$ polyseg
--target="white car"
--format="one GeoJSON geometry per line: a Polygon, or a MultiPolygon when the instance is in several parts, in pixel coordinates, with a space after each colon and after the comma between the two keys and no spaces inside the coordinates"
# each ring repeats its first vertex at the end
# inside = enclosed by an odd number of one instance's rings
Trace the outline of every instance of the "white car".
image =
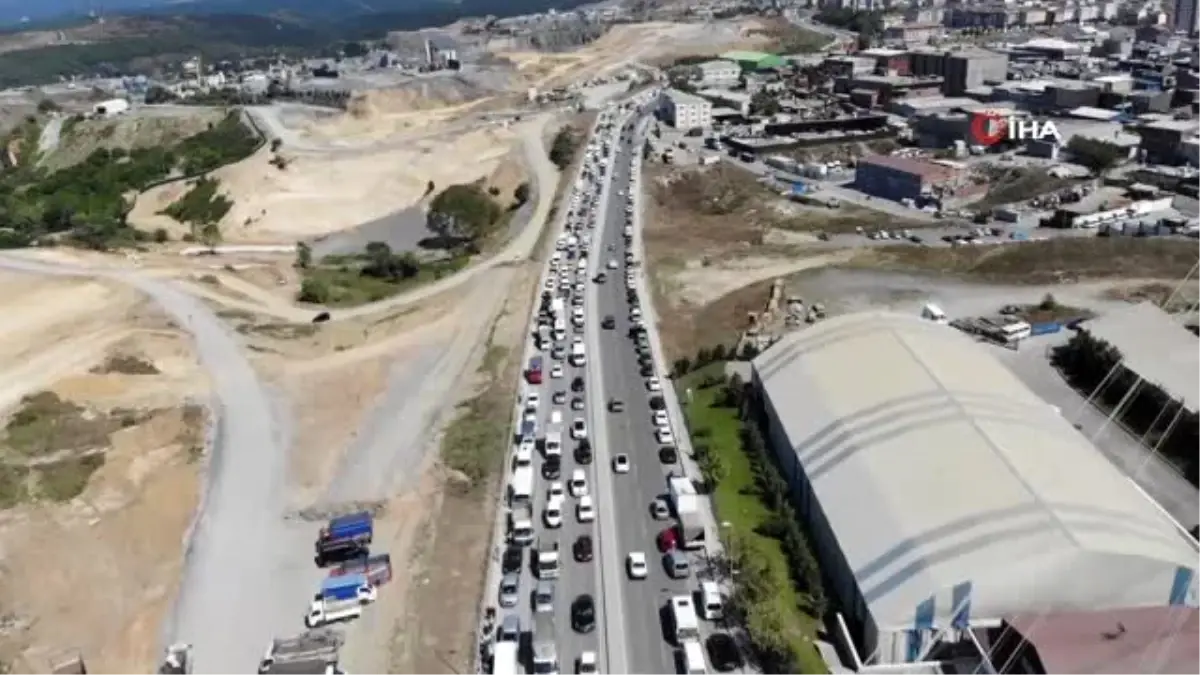
{"type": "Polygon", "coordinates": [[[637,580],[646,578],[648,574],[648,569],[646,555],[641,552],[630,552],[627,557],[627,571],[630,578],[637,580]]]}
{"type": "Polygon", "coordinates": [[[630,463],[628,455],[624,454],[617,454],[613,460],[613,469],[615,473],[628,473],[630,469],[630,463]]]}
{"type": "Polygon", "coordinates": [[[539,409],[540,401],[540,394],[536,391],[531,391],[526,394],[525,405],[526,409],[533,410],[539,409]]]}
{"type": "Polygon", "coordinates": [[[551,367],[550,374],[551,378],[562,378],[564,375],[564,369],[561,363],[556,363],[551,367]]]}
{"type": "Polygon", "coordinates": [[[657,442],[661,445],[674,445],[675,441],[672,431],[668,428],[658,428],[655,434],[657,442]]]}
{"type": "Polygon", "coordinates": [[[648,391],[653,392],[661,392],[661,384],[660,380],[656,377],[649,377],[646,381],[646,387],[648,391]]]}
{"type": "Polygon", "coordinates": [[[548,502],[543,513],[544,522],[547,528],[555,529],[561,527],[563,523],[562,511],[563,499],[556,499],[548,502]]]}
{"type": "Polygon", "coordinates": [[[583,469],[575,469],[572,473],[571,477],[568,483],[568,488],[572,496],[578,498],[587,496],[589,493],[588,485],[585,473],[583,469]]]}
{"type": "Polygon", "coordinates": [[[561,410],[556,409],[551,412],[549,420],[549,424],[553,426],[561,425],[563,420],[563,415],[561,410]]]}
{"type": "Polygon", "coordinates": [[[653,423],[656,427],[665,428],[669,428],[670,424],[666,411],[658,410],[653,413],[653,423]]]}
{"type": "Polygon", "coordinates": [[[577,520],[581,523],[593,522],[595,519],[595,512],[591,496],[585,495],[579,499],[576,509],[577,520]]]}
{"type": "Polygon", "coordinates": [[[609,259],[607,263],[607,268],[610,270],[614,270],[618,269],[618,264],[617,260],[613,259],[609,259]]]}
{"type": "Polygon", "coordinates": [[[583,651],[577,659],[576,668],[577,675],[596,675],[598,672],[598,660],[596,652],[590,651],[583,651]]]}
{"type": "Polygon", "coordinates": [[[565,491],[563,483],[559,481],[555,481],[550,483],[547,493],[547,503],[565,498],[565,491]]]}
{"type": "Polygon", "coordinates": [[[571,431],[571,435],[574,440],[579,440],[586,439],[588,435],[585,421],[581,418],[575,418],[572,424],[571,431]]]}

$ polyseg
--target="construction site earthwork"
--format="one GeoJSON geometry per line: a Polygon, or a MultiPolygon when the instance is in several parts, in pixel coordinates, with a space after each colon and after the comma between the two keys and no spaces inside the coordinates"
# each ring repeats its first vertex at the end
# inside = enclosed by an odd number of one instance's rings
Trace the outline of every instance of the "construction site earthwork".
{"type": "MultiPolygon", "coordinates": [[[[196,181],[169,182],[130,197],[129,224],[151,235],[136,251],[96,252],[68,247],[14,250],[0,256],[0,373],[0,567],[0,665],[16,672],[146,672],[157,668],[184,603],[198,601],[187,568],[205,555],[208,531],[240,531],[284,548],[332,515],[365,508],[375,514],[375,547],[389,552],[397,572],[341,652],[348,669],[361,672],[461,672],[474,662],[473,639],[488,552],[494,501],[526,318],[535,295],[540,255],[574,168],[552,164],[548,148],[564,126],[587,133],[588,110],[530,105],[525,92],[591,81],[615,82],[639,71],[638,60],[756,44],[733,22],[712,27],[651,23],[617,28],[575,52],[494,52],[510,69],[501,87],[419,83],[358,92],[345,111],[285,103],[242,110],[266,142],[252,156],[210,172],[229,207],[221,219],[222,245],[210,251],[197,245],[193,229],[167,213],[196,181]],[[339,287],[338,257],[360,253],[369,242],[385,242],[397,254],[420,248],[431,190],[457,184],[481,184],[501,202],[523,186],[527,194],[497,234],[468,261],[386,290],[354,288],[321,305],[296,300],[307,275],[339,287]],[[202,513],[209,494],[235,492],[244,510],[202,513]],[[270,526],[246,515],[262,508],[285,516],[270,526]],[[297,264],[298,245],[320,262],[305,270],[297,264]],[[277,485],[255,484],[265,474],[277,485]]],[[[79,163],[96,149],[125,150],[185,138],[218,123],[228,111],[190,106],[147,108],[110,120],[48,118],[26,159],[50,172],[79,163]]],[[[238,592],[237,579],[308,574],[291,569],[253,569],[273,563],[247,558],[228,561],[229,592],[238,592]]],[[[630,84],[604,90],[622,96],[630,84]]]]}

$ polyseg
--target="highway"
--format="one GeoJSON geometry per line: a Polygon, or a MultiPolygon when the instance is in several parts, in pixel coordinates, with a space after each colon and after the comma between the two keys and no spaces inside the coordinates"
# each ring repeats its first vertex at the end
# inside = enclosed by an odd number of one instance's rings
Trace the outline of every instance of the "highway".
{"type": "Polygon", "coordinates": [[[631,184],[630,161],[642,145],[633,133],[634,119],[621,136],[632,139],[618,146],[610,197],[602,207],[605,223],[598,233],[605,263],[615,258],[621,271],[610,272],[609,280],[599,286],[591,320],[596,326],[608,314],[615,318],[614,329],[602,331],[597,362],[603,364],[603,394],[606,400],[616,397],[626,405],[623,413],[607,413],[603,423],[606,440],[598,454],[598,462],[621,452],[630,456],[632,467],[628,475],[613,474],[615,496],[611,504],[621,528],[616,532],[620,564],[620,594],[624,613],[623,637],[627,668],[624,673],[665,673],[677,671],[673,647],[666,642],[660,612],[671,596],[689,592],[686,580],[673,580],[665,573],[656,546],[656,535],[674,521],[655,521],[650,514],[650,505],[655,497],[666,494],[666,477],[670,472],[682,473],[681,465],[664,465],[659,462],[646,380],[641,374],[633,340],[628,337],[632,325],[624,280],[626,246],[621,232],[626,222],[625,207],[631,184]],[[624,559],[631,550],[646,553],[649,563],[649,576],[643,580],[630,580],[624,572],[624,559]]]}
{"type": "MultiPolygon", "coordinates": [[[[598,568],[603,564],[596,522],[579,523],[576,510],[579,499],[569,495],[565,498],[561,527],[549,528],[544,518],[550,484],[559,483],[565,491],[574,470],[583,469],[595,509],[602,518],[607,504],[598,487],[597,471],[608,468],[595,462],[579,463],[576,452],[578,441],[571,438],[570,429],[576,418],[586,421],[591,443],[600,443],[590,435],[594,419],[603,419],[600,398],[595,395],[591,379],[592,362],[576,368],[567,358],[555,359],[551,348],[539,349],[533,335],[539,303],[535,305],[523,358],[526,366],[535,355],[544,362],[544,379],[539,385],[522,380],[520,399],[514,407],[514,429],[519,429],[531,395],[537,395],[536,413],[537,435],[543,441],[532,459],[535,477],[532,501],[536,540],[523,550],[523,563],[518,574],[521,583],[517,606],[498,610],[498,623],[512,613],[520,617],[522,630],[529,635],[534,623],[533,596],[538,580],[533,567],[539,545],[558,542],[560,575],[554,581],[554,634],[560,672],[574,671],[576,659],[587,650],[603,657],[603,595],[600,591],[598,568]],[[559,477],[547,480],[544,471],[544,434],[554,425],[564,434],[561,470],[559,477]],[[591,595],[596,603],[596,628],[587,634],[573,630],[570,607],[578,596],[591,595]],[[593,540],[593,560],[576,561],[573,545],[584,534],[593,540]],[[576,397],[582,399],[583,409],[577,411],[573,404],[576,397]],[[575,391],[575,378],[579,378],[583,391],[575,391]],[[552,415],[558,414],[562,420],[552,423],[552,415]],[[560,403],[555,403],[556,394],[561,395],[560,403]]],[[[581,203],[592,197],[603,203],[606,181],[571,192],[562,210],[566,215],[566,228],[584,239],[597,223],[583,208],[570,208],[577,192],[581,203]]],[[[563,258],[556,270],[544,269],[540,291],[557,282],[562,271],[583,283],[585,304],[591,298],[590,279],[595,273],[596,258],[590,258],[586,269],[577,271],[577,261],[563,258]]],[[[485,590],[484,607],[498,607],[499,558],[496,554],[485,590]]],[[[591,317],[580,328],[568,322],[567,339],[553,342],[567,351],[573,338],[585,338],[591,317]]],[[[504,508],[497,519],[497,555],[504,550],[507,527],[504,508]]],[[[532,672],[529,650],[524,650],[523,661],[527,672],[532,672]]],[[[593,134],[591,148],[598,148],[599,132],[593,134]]],[[[514,453],[518,439],[512,438],[514,453]]],[[[569,301],[577,290],[563,299],[569,301]]],[[[540,636],[530,635],[530,641],[540,636]]]]}

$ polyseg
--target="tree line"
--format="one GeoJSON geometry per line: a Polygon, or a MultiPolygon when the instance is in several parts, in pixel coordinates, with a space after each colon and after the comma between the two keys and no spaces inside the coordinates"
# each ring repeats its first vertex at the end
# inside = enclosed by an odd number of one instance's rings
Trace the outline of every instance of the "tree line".
{"type": "Polygon", "coordinates": [[[128,226],[126,218],[132,205],[125,196],[131,192],[139,192],[174,175],[189,175],[208,171],[248,156],[257,146],[258,138],[240,123],[238,113],[232,112],[220,122],[171,146],[158,146],[128,150],[99,148],[80,163],[48,173],[31,161],[0,175],[0,221],[6,224],[0,231],[0,248],[14,248],[62,241],[101,250],[132,244],[146,239],[148,235],[128,226]]]}
{"type": "MultiPolygon", "coordinates": [[[[757,496],[771,515],[766,526],[757,533],[779,541],[787,562],[789,578],[780,578],[766,561],[769,556],[756,548],[756,540],[732,533],[733,541],[727,542],[726,554],[737,573],[730,610],[734,619],[745,626],[764,672],[781,673],[801,672],[795,645],[776,606],[789,584],[799,592],[803,604],[797,609],[819,619],[827,611],[827,601],[820,568],[791,501],[791,491],[763,435],[765,412],[761,402],[740,376],[711,375],[700,383],[700,388],[723,387],[714,405],[737,409],[740,422],[739,437],[740,449],[749,461],[757,496]]],[[[693,446],[707,486],[712,489],[724,479],[727,470],[707,442],[708,434],[699,428],[692,434],[701,440],[693,446]]]]}
{"type": "Polygon", "coordinates": [[[1146,437],[1147,445],[1156,448],[1178,468],[1193,485],[1200,485],[1200,457],[1196,454],[1200,443],[1200,424],[1196,412],[1183,409],[1181,402],[1157,386],[1139,379],[1135,373],[1122,367],[1108,382],[1104,383],[1110,371],[1121,363],[1123,357],[1115,346],[1084,331],[1079,331],[1065,344],[1053,349],[1052,364],[1062,372],[1070,384],[1085,395],[1089,395],[1104,382],[1097,403],[1114,410],[1125,401],[1119,420],[1136,434],[1146,437]]]}

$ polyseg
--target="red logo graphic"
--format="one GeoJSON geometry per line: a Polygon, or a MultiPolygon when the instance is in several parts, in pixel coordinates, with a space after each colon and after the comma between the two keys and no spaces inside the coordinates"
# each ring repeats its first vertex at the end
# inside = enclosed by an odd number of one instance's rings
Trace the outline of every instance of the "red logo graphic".
{"type": "Polygon", "coordinates": [[[971,123],[971,134],[978,145],[990,146],[1008,137],[1008,120],[998,113],[979,113],[975,115],[971,123]]]}

